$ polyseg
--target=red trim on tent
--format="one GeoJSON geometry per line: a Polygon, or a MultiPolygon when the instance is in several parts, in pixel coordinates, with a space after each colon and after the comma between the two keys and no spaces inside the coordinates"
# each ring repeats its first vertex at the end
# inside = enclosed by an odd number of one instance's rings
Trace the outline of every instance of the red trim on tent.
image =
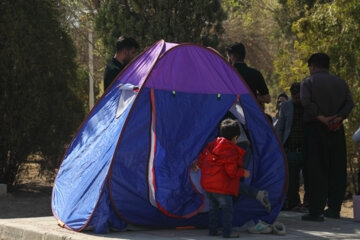
{"type": "MultiPolygon", "coordinates": [[[[151,99],[152,113],[153,119],[154,137],[154,151],[153,162],[155,162],[156,148],[156,115],[155,102],[154,89],[151,89],[151,99]]],[[[153,175],[153,182],[152,182],[154,189],[154,194],[156,191],[155,178],[154,163],[153,165],[152,171],[153,175]]],[[[158,205],[157,201],[155,196],[155,200],[157,204],[158,205]]]]}

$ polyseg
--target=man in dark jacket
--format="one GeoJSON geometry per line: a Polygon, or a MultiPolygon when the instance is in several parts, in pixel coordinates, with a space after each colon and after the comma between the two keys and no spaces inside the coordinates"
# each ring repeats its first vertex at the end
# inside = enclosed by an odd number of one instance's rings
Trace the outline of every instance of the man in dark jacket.
{"type": "Polygon", "coordinates": [[[308,64],[311,75],[306,78],[302,81],[300,95],[302,104],[304,108],[304,120],[305,122],[304,131],[307,141],[305,146],[309,154],[305,159],[305,167],[308,174],[310,199],[309,214],[302,217],[302,220],[317,221],[324,221],[323,214],[327,217],[335,218],[339,218],[343,198],[345,193],[346,185],[346,163],[347,161],[344,128],[342,122],[350,113],[354,105],[352,97],[348,86],[344,80],[328,72],[329,68],[329,57],[323,53],[316,53],[309,58],[308,64]],[[328,209],[324,212],[325,204],[327,203],[328,209]]]}
{"type": "Polygon", "coordinates": [[[259,71],[253,68],[248,67],[244,62],[245,57],[246,53],[245,46],[241,43],[236,43],[231,46],[227,49],[229,61],[237,70],[241,76],[242,76],[253,93],[255,97],[256,97],[260,104],[269,103],[270,99],[269,91],[262,75],[259,71]]]}
{"type": "Polygon", "coordinates": [[[115,55],[108,64],[105,70],[104,75],[104,90],[108,89],[107,88],[112,82],[115,78],[122,70],[133,58],[135,56],[135,52],[139,47],[138,43],[132,38],[123,37],[119,37],[116,44],[116,51],[115,55]]]}

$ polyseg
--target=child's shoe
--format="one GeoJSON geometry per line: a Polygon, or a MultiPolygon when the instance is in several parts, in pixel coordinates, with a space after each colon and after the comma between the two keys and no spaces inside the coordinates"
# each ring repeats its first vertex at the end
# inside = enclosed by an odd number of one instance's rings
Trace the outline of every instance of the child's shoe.
{"type": "Polygon", "coordinates": [[[266,210],[269,214],[271,211],[271,205],[268,199],[268,192],[266,190],[262,190],[258,192],[256,198],[266,209],[266,210]]]}

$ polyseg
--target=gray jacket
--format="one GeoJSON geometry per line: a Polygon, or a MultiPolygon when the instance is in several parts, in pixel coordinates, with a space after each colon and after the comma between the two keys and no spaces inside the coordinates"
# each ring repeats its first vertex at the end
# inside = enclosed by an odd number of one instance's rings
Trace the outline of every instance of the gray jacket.
{"type": "Polygon", "coordinates": [[[290,101],[283,102],[281,106],[280,115],[278,121],[276,125],[276,131],[283,145],[285,143],[290,134],[292,126],[293,121],[294,111],[293,100],[288,100],[290,101]]]}
{"type": "Polygon", "coordinates": [[[301,82],[301,90],[300,88],[301,101],[304,108],[304,118],[305,122],[309,122],[313,120],[316,116],[321,115],[326,116],[331,116],[335,115],[340,116],[344,119],[349,115],[354,105],[352,97],[348,86],[344,80],[336,76],[331,74],[325,70],[320,70],[313,73],[301,82]]]}

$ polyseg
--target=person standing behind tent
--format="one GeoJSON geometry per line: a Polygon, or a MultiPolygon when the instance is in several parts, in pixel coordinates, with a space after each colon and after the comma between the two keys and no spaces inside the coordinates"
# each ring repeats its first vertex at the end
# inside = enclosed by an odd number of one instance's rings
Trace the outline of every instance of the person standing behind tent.
{"type": "Polygon", "coordinates": [[[222,217],[223,229],[222,234],[224,238],[237,237],[239,236],[232,232],[233,198],[233,196],[238,196],[239,192],[240,177],[249,177],[249,171],[242,168],[242,161],[245,151],[236,145],[236,141],[238,137],[241,134],[239,125],[237,121],[232,119],[224,119],[220,125],[220,136],[208,144],[204,150],[200,153],[197,164],[201,171],[201,185],[206,192],[206,195],[209,200],[209,235],[214,236],[218,235],[217,229],[218,223],[218,214],[220,209],[222,209],[222,217]]]}
{"type": "Polygon", "coordinates": [[[135,55],[135,51],[139,48],[139,44],[133,38],[129,37],[122,37],[122,36],[118,38],[116,45],[116,52],[114,56],[108,64],[105,70],[104,75],[104,90],[108,89],[107,88],[112,82],[115,78],[123,69],[133,58],[135,55]]]}
{"type": "Polygon", "coordinates": [[[257,70],[253,68],[248,67],[244,62],[245,57],[246,53],[245,46],[241,43],[235,43],[227,49],[228,57],[229,62],[236,68],[239,73],[244,79],[251,90],[259,102],[260,103],[269,103],[271,98],[270,99],[269,91],[262,74],[257,70]]]}
{"type": "MultiPolygon", "coordinates": [[[[301,207],[301,202],[299,194],[299,187],[300,173],[302,169],[304,179],[305,191],[307,188],[307,178],[304,173],[303,142],[304,144],[303,129],[303,108],[300,99],[300,83],[295,82],[291,85],[290,89],[291,95],[291,99],[282,103],[276,129],[278,135],[284,147],[288,162],[289,180],[288,190],[285,203],[283,209],[286,210],[295,210],[296,207],[301,207]]],[[[306,202],[307,193],[305,194],[304,203],[306,202]]]]}
{"type": "Polygon", "coordinates": [[[288,98],[289,98],[287,94],[284,92],[278,95],[280,96],[277,97],[276,104],[276,111],[277,111],[274,118],[273,119],[273,124],[275,128],[276,126],[277,125],[280,114],[281,107],[282,103],[289,100],[288,98]]]}
{"type": "Polygon", "coordinates": [[[301,101],[304,108],[304,122],[305,120],[304,134],[311,134],[308,138],[307,145],[308,156],[305,160],[305,167],[308,175],[310,204],[309,209],[309,214],[302,216],[302,220],[313,221],[324,221],[322,214],[326,217],[336,218],[340,218],[340,213],[342,202],[346,188],[346,165],[347,161],[344,128],[342,122],[350,113],[354,105],[352,97],[348,86],[344,80],[328,72],[329,68],[329,56],[324,53],[316,53],[309,58],[308,64],[311,75],[302,80],[301,85],[301,101]],[[328,206],[327,211],[323,212],[327,201],[328,206]]]}

